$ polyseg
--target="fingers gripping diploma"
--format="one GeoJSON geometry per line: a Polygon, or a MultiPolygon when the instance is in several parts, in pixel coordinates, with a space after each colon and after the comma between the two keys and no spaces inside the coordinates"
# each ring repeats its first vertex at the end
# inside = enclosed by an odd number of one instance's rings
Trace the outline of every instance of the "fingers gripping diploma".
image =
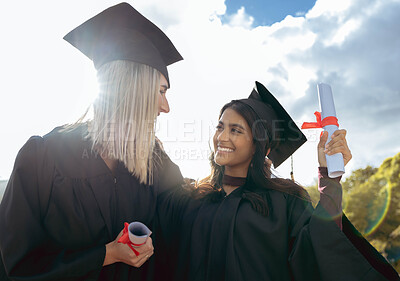
{"type": "Polygon", "coordinates": [[[337,130],[332,134],[330,142],[326,144],[328,137],[328,132],[324,131],[321,136],[318,146],[318,159],[320,167],[327,167],[326,156],[324,155],[332,155],[338,153],[342,153],[345,166],[351,160],[352,156],[351,152],[347,144],[346,137],[347,132],[343,129],[337,130]]]}
{"type": "Polygon", "coordinates": [[[104,266],[118,262],[122,262],[135,267],[139,267],[145,263],[154,253],[154,249],[150,235],[151,235],[151,231],[144,225],[140,223],[143,226],[140,226],[140,231],[139,235],[135,235],[135,231],[129,231],[136,226],[134,222],[130,224],[125,223],[124,230],[121,231],[116,239],[106,245],[106,255],[104,260],[103,265],[104,266]],[[134,240],[133,242],[130,240],[134,240]]]}

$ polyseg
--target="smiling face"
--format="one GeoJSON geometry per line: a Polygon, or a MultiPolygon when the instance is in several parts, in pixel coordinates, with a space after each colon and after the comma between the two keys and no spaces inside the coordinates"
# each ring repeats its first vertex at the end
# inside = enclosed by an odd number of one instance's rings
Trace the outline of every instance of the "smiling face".
{"type": "Polygon", "coordinates": [[[221,166],[225,166],[225,174],[232,176],[242,177],[246,177],[248,168],[255,151],[251,129],[244,118],[234,110],[228,107],[221,116],[220,120],[213,138],[214,148],[214,161],[221,166]]]}

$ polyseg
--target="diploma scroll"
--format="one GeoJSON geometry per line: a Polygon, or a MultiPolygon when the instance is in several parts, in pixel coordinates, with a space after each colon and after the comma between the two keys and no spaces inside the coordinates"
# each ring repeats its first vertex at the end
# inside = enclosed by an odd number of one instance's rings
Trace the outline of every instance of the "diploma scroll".
{"type": "MultiPolygon", "coordinates": [[[[321,118],[322,120],[329,116],[336,117],[335,105],[334,104],[332,92],[330,85],[323,83],[319,83],[317,86],[321,112],[321,118]]],[[[329,177],[334,178],[343,175],[345,171],[344,166],[343,155],[340,153],[332,155],[326,155],[326,157],[328,172],[329,177]]],[[[331,140],[331,136],[339,127],[335,125],[327,125],[322,128],[328,132],[328,137],[327,144],[331,140]]]]}
{"type": "Polygon", "coordinates": [[[144,224],[140,222],[131,222],[128,227],[129,239],[132,243],[134,247],[137,247],[142,245],[146,243],[147,239],[151,234],[152,233],[148,227],[144,224]]]}
{"type": "Polygon", "coordinates": [[[124,227],[123,234],[118,241],[119,243],[123,243],[128,245],[136,255],[138,257],[139,253],[135,248],[139,247],[145,244],[148,238],[151,234],[152,233],[148,227],[144,224],[140,222],[133,222],[129,224],[125,222],[124,227]]]}

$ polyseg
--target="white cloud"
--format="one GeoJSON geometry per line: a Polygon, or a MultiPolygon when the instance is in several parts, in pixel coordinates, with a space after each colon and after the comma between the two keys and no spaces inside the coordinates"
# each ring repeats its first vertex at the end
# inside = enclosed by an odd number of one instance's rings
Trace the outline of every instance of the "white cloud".
{"type": "Polygon", "coordinates": [[[333,37],[329,40],[325,41],[325,45],[327,46],[334,45],[341,45],[345,40],[351,33],[356,31],[360,26],[361,24],[360,22],[356,20],[350,19],[337,29],[336,32],[333,37]]]}
{"type": "Polygon", "coordinates": [[[356,4],[357,1],[351,0],[353,1],[345,0],[337,0],[333,1],[329,0],[320,0],[316,1],[315,6],[306,14],[307,18],[316,18],[323,17],[327,18],[337,16],[339,16],[346,12],[352,4],[356,4]]]}
{"type": "MultiPolygon", "coordinates": [[[[363,167],[367,164],[377,165],[385,158],[398,152],[398,145],[393,144],[400,136],[398,125],[395,120],[400,118],[400,81],[398,77],[400,56],[399,19],[400,0],[350,0],[340,1],[318,0],[313,8],[303,17],[288,16],[282,21],[269,26],[252,27],[254,19],[243,8],[231,17],[227,24],[223,24],[220,19],[227,10],[223,0],[190,1],[186,0],[163,1],[153,0],[138,0],[132,3],[146,16],[162,27],[182,54],[185,60],[170,66],[171,88],[168,93],[171,109],[169,114],[160,118],[160,136],[174,161],[181,166],[184,175],[194,178],[205,176],[209,170],[207,157],[208,139],[223,104],[233,99],[247,97],[256,79],[266,85],[298,121],[310,121],[318,107],[316,82],[326,82],[332,85],[341,126],[349,130],[349,141],[353,154],[352,168],[363,167]]],[[[13,25],[13,29],[7,30],[6,37],[13,43],[2,47],[1,62],[8,71],[3,77],[2,92],[9,94],[1,98],[7,106],[0,114],[1,120],[14,120],[2,124],[0,154],[7,160],[0,163],[0,176],[7,177],[17,150],[30,135],[47,133],[54,126],[75,120],[87,108],[82,99],[86,94],[84,81],[91,76],[90,64],[85,58],[61,39],[64,34],[84,20],[116,2],[112,1],[87,1],[87,6],[76,0],[64,4],[60,7],[47,0],[42,6],[36,2],[24,16],[26,22],[23,26],[13,25]]],[[[311,182],[317,166],[315,148],[319,133],[315,132],[307,133],[311,140],[295,154],[295,171],[297,180],[306,184],[311,182]]],[[[10,12],[10,17],[0,19],[1,26],[11,25],[15,20],[10,12]]],[[[281,171],[282,176],[288,177],[289,163],[283,163],[281,171]]]]}
{"type": "Polygon", "coordinates": [[[251,28],[254,21],[254,19],[253,17],[248,15],[245,11],[245,7],[242,6],[237,12],[238,13],[228,16],[228,24],[233,27],[242,27],[248,29],[250,29],[251,28]]]}

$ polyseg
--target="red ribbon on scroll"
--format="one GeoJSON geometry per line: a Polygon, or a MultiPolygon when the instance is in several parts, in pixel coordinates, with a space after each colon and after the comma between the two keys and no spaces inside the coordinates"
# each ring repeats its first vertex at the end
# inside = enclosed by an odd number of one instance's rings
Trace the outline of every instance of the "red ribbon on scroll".
{"type": "Polygon", "coordinates": [[[339,127],[338,120],[335,116],[331,116],[325,117],[322,121],[321,118],[321,113],[317,111],[313,114],[316,116],[316,121],[318,122],[304,122],[301,127],[301,129],[321,128],[322,128],[328,125],[335,125],[339,127]]]}
{"type": "Polygon", "coordinates": [[[129,228],[129,223],[125,222],[124,225],[123,234],[117,242],[120,243],[127,244],[132,250],[135,254],[137,256],[139,256],[140,253],[134,248],[134,246],[137,247],[145,244],[145,242],[140,244],[138,244],[132,243],[130,239],[129,238],[129,233],[128,226],[129,228]]]}

